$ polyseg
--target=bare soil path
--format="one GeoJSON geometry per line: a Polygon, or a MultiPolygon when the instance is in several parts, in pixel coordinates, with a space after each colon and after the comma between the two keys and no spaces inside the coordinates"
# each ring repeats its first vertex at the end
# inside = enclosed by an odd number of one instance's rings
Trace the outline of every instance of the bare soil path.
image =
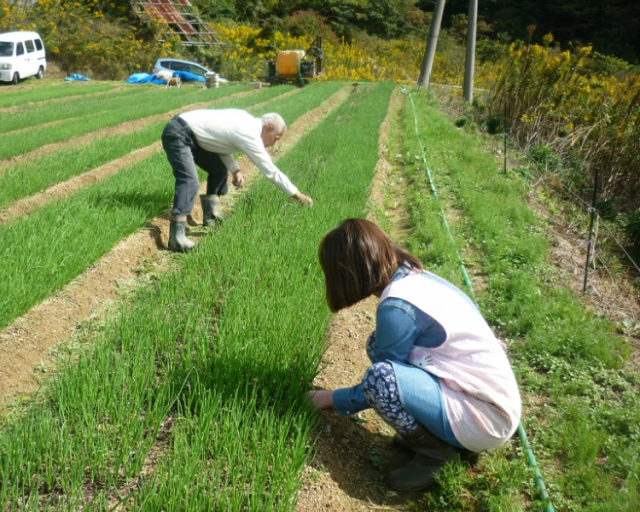
{"type": "MultiPolygon", "coordinates": [[[[336,411],[322,411],[316,434],[316,441],[310,463],[306,469],[297,507],[297,512],[308,512],[320,510],[335,511],[397,511],[408,510],[410,500],[417,501],[421,493],[397,493],[386,488],[383,479],[384,472],[408,462],[408,458],[392,448],[391,440],[394,433],[371,409],[350,418],[341,417],[336,411]]],[[[366,339],[375,328],[375,315],[378,299],[372,297],[334,315],[330,326],[328,347],[323,359],[323,370],[314,381],[316,388],[335,389],[358,384],[370,363],[365,352],[366,339]]],[[[396,88],[392,96],[386,118],[380,128],[379,156],[369,202],[369,219],[376,221],[376,212],[384,215],[391,227],[391,235],[401,243],[408,229],[404,190],[405,184],[401,171],[390,164],[387,157],[390,150],[389,134],[392,118],[398,114],[404,98],[396,88]]]]}
{"type": "MultiPolygon", "coordinates": [[[[169,213],[168,211],[148,223],[145,227],[119,243],[116,247],[54,296],[37,305],[0,333],[0,404],[6,403],[11,398],[33,392],[38,388],[41,368],[52,368],[55,362],[46,350],[68,338],[79,323],[93,315],[99,314],[112,301],[117,298],[119,287],[136,277],[135,268],[146,259],[154,257],[164,257],[169,228],[169,213]]],[[[319,106],[295,121],[279,144],[279,154],[285,154],[309,131],[322,121],[328,114],[346,100],[349,94],[348,88],[343,88],[319,106]]],[[[260,172],[244,157],[238,161],[249,184],[260,172]]],[[[229,210],[240,191],[233,189],[225,199],[221,210],[229,210]]],[[[192,215],[197,221],[203,217],[198,200],[192,215]]]]}

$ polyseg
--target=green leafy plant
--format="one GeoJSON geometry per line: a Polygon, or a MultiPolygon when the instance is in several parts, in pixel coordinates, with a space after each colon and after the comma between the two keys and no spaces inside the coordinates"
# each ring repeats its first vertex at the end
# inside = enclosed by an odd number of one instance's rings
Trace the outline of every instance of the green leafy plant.
{"type": "Polygon", "coordinates": [[[626,232],[632,244],[638,249],[640,249],[640,208],[630,214],[626,226],[626,232]]]}

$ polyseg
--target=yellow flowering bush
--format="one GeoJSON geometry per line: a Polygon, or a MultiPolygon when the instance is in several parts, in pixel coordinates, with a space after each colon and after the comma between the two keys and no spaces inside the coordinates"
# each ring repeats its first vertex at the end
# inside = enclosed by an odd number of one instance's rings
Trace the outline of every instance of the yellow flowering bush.
{"type": "MultiPolygon", "coordinates": [[[[325,68],[321,80],[378,81],[394,81],[398,83],[410,83],[417,80],[424,51],[424,43],[408,40],[394,40],[388,41],[375,38],[364,38],[350,43],[335,44],[325,38],[323,43],[325,68]]],[[[314,38],[307,36],[294,37],[288,33],[274,32],[271,40],[259,39],[260,30],[244,26],[231,27],[216,23],[214,27],[220,38],[227,46],[221,60],[220,73],[231,80],[254,80],[267,75],[267,61],[276,57],[278,50],[307,50],[314,38]]],[[[463,50],[457,58],[439,55],[434,62],[433,81],[444,83],[458,83],[460,74],[464,69],[464,55],[463,50]]]]}
{"type": "Polygon", "coordinates": [[[149,41],[138,38],[134,28],[106,21],[100,12],[90,10],[97,0],[90,0],[88,4],[62,2],[58,0],[40,0],[30,9],[7,5],[7,0],[0,0],[0,30],[34,30],[39,32],[43,39],[49,57],[58,62],[63,71],[70,73],[76,72],[85,74],[94,79],[121,79],[138,70],[149,71],[153,63],[157,58],[168,54],[175,44],[172,40],[160,46],[155,40],[149,41]]]}
{"type": "Polygon", "coordinates": [[[509,47],[507,58],[495,64],[489,64],[480,72],[491,93],[491,107],[494,112],[502,112],[505,98],[508,106],[508,120],[511,134],[525,146],[547,144],[568,161],[581,162],[584,169],[572,176],[577,185],[591,185],[596,166],[600,172],[605,195],[618,198],[619,204],[627,201],[630,206],[638,206],[640,197],[640,75],[631,71],[614,76],[591,71],[592,47],[586,46],[572,52],[538,45],[526,46],[513,44],[509,47]]]}

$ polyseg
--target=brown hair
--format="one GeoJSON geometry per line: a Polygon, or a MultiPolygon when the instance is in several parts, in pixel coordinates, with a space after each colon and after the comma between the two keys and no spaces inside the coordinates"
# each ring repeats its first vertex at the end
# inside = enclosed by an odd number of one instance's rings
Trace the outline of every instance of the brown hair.
{"type": "Polygon", "coordinates": [[[375,224],[364,219],[351,218],[344,221],[336,228],[325,235],[319,247],[319,260],[325,276],[327,302],[331,311],[335,312],[352,305],[377,292],[381,292],[390,282],[393,275],[402,265],[422,270],[422,264],[417,258],[393,242],[389,236],[375,224]]]}

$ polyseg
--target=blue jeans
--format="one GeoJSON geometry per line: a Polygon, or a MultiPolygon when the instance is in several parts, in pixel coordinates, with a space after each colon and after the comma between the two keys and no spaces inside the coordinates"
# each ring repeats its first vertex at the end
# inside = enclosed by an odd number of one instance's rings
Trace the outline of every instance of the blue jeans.
{"type": "Polygon", "coordinates": [[[437,378],[419,368],[410,365],[394,362],[379,362],[370,366],[365,373],[362,383],[364,397],[369,404],[381,417],[385,421],[401,434],[410,434],[421,424],[439,438],[457,447],[462,448],[452,432],[447,416],[440,384],[437,378]]]}

